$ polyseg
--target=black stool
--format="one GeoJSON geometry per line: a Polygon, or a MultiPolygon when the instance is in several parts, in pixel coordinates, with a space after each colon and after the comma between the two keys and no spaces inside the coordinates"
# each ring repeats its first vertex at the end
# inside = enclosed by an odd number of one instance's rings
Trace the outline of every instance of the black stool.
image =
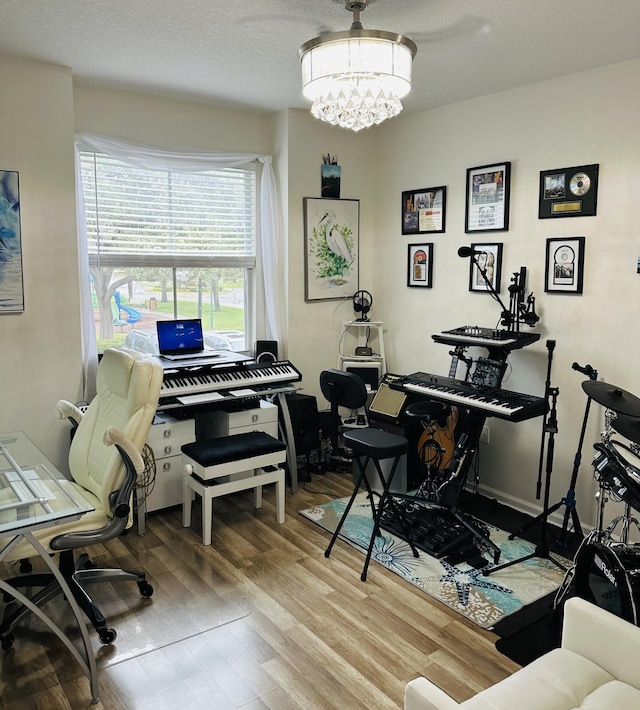
{"type": "Polygon", "coordinates": [[[362,484],[366,487],[371,507],[374,525],[361,578],[362,582],[366,581],[368,567],[376,537],[379,535],[381,518],[387,508],[397,518],[415,557],[420,556],[412,540],[404,515],[389,492],[400,458],[408,451],[408,440],[403,437],[373,428],[351,429],[343,434],[344,442],[352,451],[360,472],[353,493],[325,552],[325,557],[329,557],[331,551],[362,484]],[[378,494],[373,491],[366,475],[366,469],[369,461],[373,461],[383,487],[377,506],[374,503],[373,496],[378,494]],[[393,459],[392,466],[387,476],[382,472],[380,461],[385,459],[393,459]]]}
{"type": "MultiPolygon", "coordinates": [[[[438,490],[443,480],[443,470],[449,462],[444,460],[447,451],[443,446],[437,433],[442,432],[451,410],[445,403],[430,401],[421,401],[410,405],[404,410],[404,415],[408,420],[420,422],[423,430],[418,439],[418,453],[420,462],[424,472],[424,478],[416,493],[416,497],[434,501],[438,501],[438,490]]],[[[451,436],[451,456],[455,443],[451,436]]]]}

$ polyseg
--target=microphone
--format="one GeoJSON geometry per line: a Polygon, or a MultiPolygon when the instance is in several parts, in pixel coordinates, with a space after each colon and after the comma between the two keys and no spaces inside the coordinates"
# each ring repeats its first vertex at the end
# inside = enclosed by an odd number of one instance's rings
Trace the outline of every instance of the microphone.
{"type": "Polygon", "coordinates": [[[588,364],[584,367],[580,366],[576,361],[572,365],[572,369],[580,372],[588,377],[592,377],[594,370],[592,366],[588,364]]]}
{"type": "Polygon", "coordinates": [[[486,254],[488,252],[473,249],[472,247],[463,246],[458,249],[458,256],[465,258],[468,257],[482,254],[486,254]]]}

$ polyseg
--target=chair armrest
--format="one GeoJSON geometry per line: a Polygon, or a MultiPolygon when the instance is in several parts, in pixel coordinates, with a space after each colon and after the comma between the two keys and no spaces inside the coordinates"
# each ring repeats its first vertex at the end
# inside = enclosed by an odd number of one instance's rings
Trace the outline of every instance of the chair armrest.
{"type": "Polygon", "coordinates": [[[593,662],[619,680],[640,689],[640,676],[638,672],[638,660],[640,656],[640,628],[613,614],[581,598],[574,597],[567,600],[564,606],[564,617],[562,639],[562,647],[568,649],[593,662]]]}
{"type": "Polygon", "coordinates": [[[53,538],[49,544],[52,550],[75,549],[89,545],[105,542],[118,536],[125,530],[129,522],[130,506],[130,500],[137,478],[144,470],[145,465],[140,453],[124,433],[118,429],[111,427],[104,434],[104,441],[107,446],[113,445],[117,447],[125,465],[126,471],[125,479],[121,487],[110,495],[110,501],[112,516],[106,525],[98,529],[65,533],[53,538]]]}
{"type": "Polygon", "coordinates": [[[83,417],[83,414],[77,406],[65,400],[60,400],[56,406],[56,415],[58,419],[68,418],[76,427],[78,425],[83,417]]]}
{"type": "Polygon", "coordinates": [[[104,441],[106,445],[116,445],[120,450],[122,456],[123,451],[129,458],[137,475],[142,474],[145,468],[143,459],[139,451],[122,431],[114,427],[110,427],[104,434],[104,441]]]}
{"type": "Polygon", "coordinates": [[[461,706],[441,689],[424,677],[419,677],[409,682],[405,688],[404,710],[458,710],[461,706]]]}

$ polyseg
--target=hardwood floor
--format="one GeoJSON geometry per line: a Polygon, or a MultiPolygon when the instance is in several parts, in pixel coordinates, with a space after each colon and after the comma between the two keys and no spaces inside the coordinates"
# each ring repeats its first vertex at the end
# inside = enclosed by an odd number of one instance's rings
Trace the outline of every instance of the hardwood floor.
{"type": "MultiPolygon", "coordinates": [[[[329,538],[323,530],[298,514],[298,510],[352,493],[351,478],[342,474],[317,475],[294,496],[287,494],[287,523],[276,524],[273,486],[266,488],[261,510],[253,510],[251,491],[215,500],[212,546],[202,546],[198,500],[194,505],[194,521],[191,529],[182,528],[180,508],[149,515],[146,536],[129,533],[92,554],[95,563],[145,569],[156,591],[151,600],[141,600],[135,584],[95,585],[91,591],[120,635],[112,647],[100,646],[92,631],[99,665],[100,703],[91,707],[112,710],[236,709],[249,710],[395,710],[402,708],[404,686],[409,679],[426,674],[460,702],[510,674],[519,667],[494,649],[495,635],[476,626],[373,562],[366,583],[359,581],[364,555],[338,540],[329,559],[323,557],[329,538]]],[[[0,657],[0,707],[10,710],[37,708],[76,709],[90,706],[89,683],[76,662],[54,635],[35,619],[17,631],[14,647],[0,657]]],[[[4,578],[17,573],[0,566],[4,578]]],[[[62,609],[60,600],[49,603],[62,609]]]]}

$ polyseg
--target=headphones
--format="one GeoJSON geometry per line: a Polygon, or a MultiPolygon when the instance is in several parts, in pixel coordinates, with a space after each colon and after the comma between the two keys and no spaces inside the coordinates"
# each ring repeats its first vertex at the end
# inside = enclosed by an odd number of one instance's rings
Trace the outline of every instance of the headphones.
{"type": "Polygon", "coordinates": [[[368,320],[367,315],[371,309],[373,300],[371,293],[365,290],[358,290],[353,297],[353,307],[355,312],[363,314],[359,320],[365,321],[368,320]]]}

